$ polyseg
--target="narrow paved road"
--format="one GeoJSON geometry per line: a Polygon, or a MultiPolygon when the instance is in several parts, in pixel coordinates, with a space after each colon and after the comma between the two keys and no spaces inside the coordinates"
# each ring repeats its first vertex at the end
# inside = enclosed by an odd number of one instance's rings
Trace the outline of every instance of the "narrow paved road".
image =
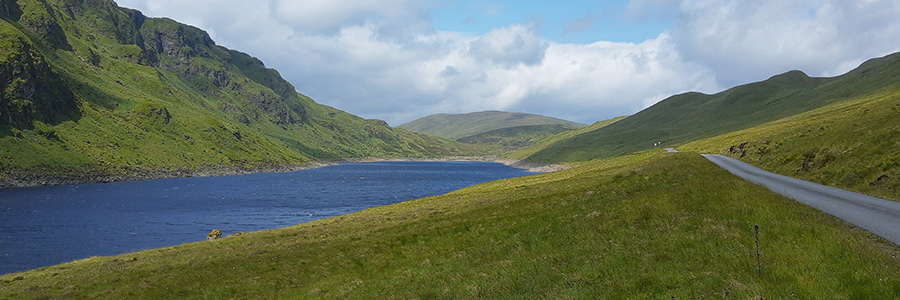
{"type": "Polygon", "coordinates": [[[763,185],[777,193],[804,203],[865,229],[894,243],[900,245],[900,202],[887,200],[794,178],[768,172],[730,157],[720,155],[702,154],[705,158],[734,174],[752,182],[763,185]]]}

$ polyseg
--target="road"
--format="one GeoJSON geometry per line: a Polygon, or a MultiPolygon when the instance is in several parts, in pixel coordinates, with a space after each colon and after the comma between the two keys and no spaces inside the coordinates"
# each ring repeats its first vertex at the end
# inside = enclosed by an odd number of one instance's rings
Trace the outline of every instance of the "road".
{"type": "Polygon", "coordinates": [[[777,193],[804,203],[860,227],[869,231],[894,243],[900,245],[900,202],[887,200],[794,178],[765,171],[736,159],[721,155],[703,154],[704,157],[721,167],[744,179],[764,186],[777,193]]]}

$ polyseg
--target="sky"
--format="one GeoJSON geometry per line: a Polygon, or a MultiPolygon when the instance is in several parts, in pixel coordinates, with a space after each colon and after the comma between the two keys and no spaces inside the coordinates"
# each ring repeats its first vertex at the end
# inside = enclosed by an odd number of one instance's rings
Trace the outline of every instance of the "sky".
{"type": "Polygon", "coordinates": [[[603,1],[361,0],[115,0],[121,6],[137,9],[152,17],[166,17],[206,30],[217,44],[260,58],[268,67],[276,69],[301,92],[321,103],[370,119],[382,119],[394,126],[431,114],[499,110],[541,114],[589,124],[614,117],[633,114],[672,95],[693,91],[713,93],[738,85],[758,81],[792,70],[800,70],[812,76],[836,76],[851,70],[864,61],[900,51],[900,0],[623,0],[603,1]]]}

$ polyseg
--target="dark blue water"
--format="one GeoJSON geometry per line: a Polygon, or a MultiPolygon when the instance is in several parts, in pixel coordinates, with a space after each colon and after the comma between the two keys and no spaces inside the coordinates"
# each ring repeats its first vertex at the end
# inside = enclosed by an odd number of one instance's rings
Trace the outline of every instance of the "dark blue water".
{"type": "Polygon", "coordinates": [[[27,270],[93,256],[107,256],[204,240],[209,231],[219,227],[225,235],[287,226],[358,211],[363,209],[446,193],[468,186],[498,179],[527,175],[532,173],[495,163],[477,162],[382,162],[346,164],[286,173],[273,173],[223,177],[166,179],[145,181],[13,189],[0,191],[0,274],[27,270]]]}

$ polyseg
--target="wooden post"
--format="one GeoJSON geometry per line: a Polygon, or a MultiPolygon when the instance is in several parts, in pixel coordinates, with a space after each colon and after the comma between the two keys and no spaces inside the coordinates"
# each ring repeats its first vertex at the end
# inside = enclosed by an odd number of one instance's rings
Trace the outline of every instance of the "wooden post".
{"type": "Polygon", "coordinates": [[[756,256],[758,273],[761,275],[761,267],[759,247],[759,228],[760,228],[758,224],[755,225],[756,249],[756,256]]]}

